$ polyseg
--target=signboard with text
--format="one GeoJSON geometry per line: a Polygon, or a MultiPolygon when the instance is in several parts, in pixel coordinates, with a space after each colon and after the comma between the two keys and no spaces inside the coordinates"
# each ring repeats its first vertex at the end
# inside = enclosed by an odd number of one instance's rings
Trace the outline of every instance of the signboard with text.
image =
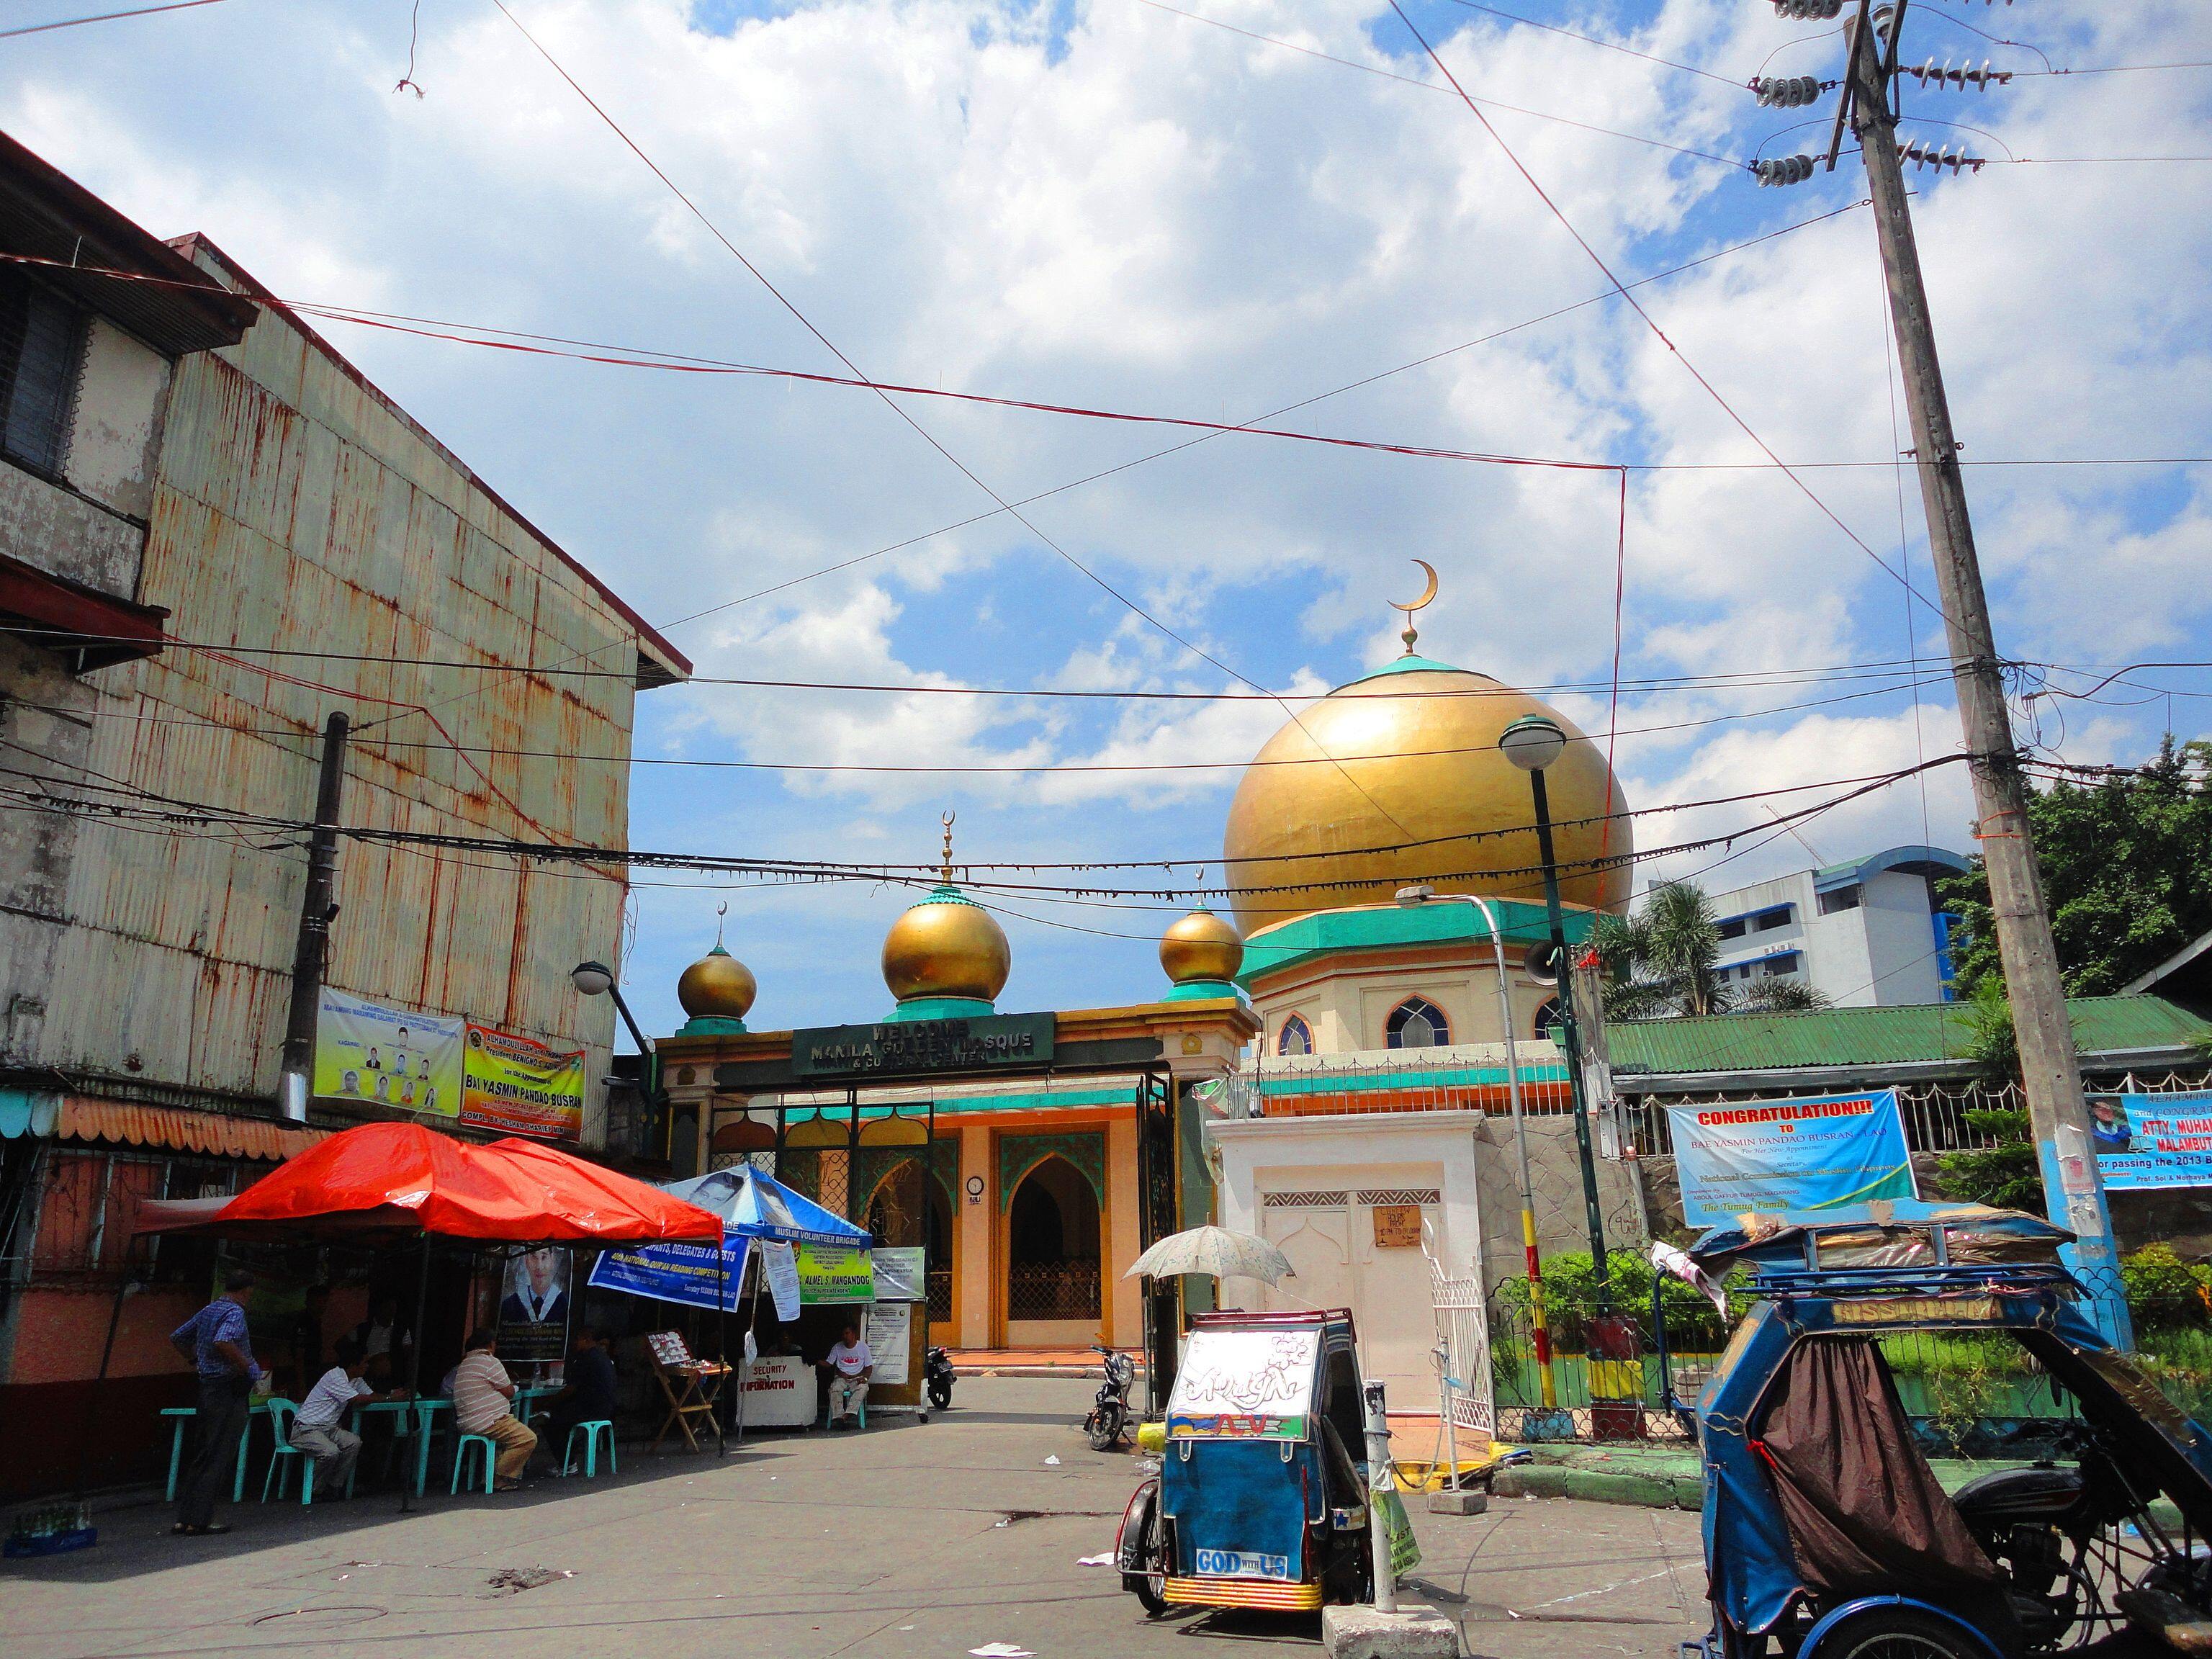
{"type": "Polygon", "coordinates": [[[1730,1224],[1747,1212],[1792,1212],[1837,1209],[1869,1200],[1917,1197],[1896,1091],[1888,1090],[1861,1094],[1668,1107],[1686,1224],[1692,1228],[1730,1224]]]}
{"type": "Polygon", "coordinates": [[[380,1004],[326,988],[320,993],[311,1091],[316,1097],[339,1103],[363,1103],[450,1118],[462,1110],[465,1021],[380,1004]]]}
{"type": "Polygon", "coordinates": [[[585,1092],[585,1050],[556,1050],[532,1039],[471,1023],[467,1025],[461,1121],[507,1133],[559,1139],[575,1139],[580,1135],[585,1092]]]}
{"type": "Polygon", "coordinates": [[[684,1305],[710,1310],[737,1309],[744,1277],[749,1240],[729,1236],[721,1249],[702,1243],[662,1242],[616,1247],[602,1251],[587,1280],[593,1288],[616,1290],[684,1305]]]}
{"type": "Polygon", "coordinates": [[[800,1030],[793,1032],[791,1070],[797,1077],[895,1076],[1040,1066],[1053,1060],[1056,1015],[1046,1012],[891,1023],[800,1030]]]}
{"type": "Polygon", "coordinates": [[[2097,1094],[2087,1096],[2093,1146],[2101,1181],[2108,1191],[2212,1187],[2212,1090],[2157,1094],[2097,1094]]]}

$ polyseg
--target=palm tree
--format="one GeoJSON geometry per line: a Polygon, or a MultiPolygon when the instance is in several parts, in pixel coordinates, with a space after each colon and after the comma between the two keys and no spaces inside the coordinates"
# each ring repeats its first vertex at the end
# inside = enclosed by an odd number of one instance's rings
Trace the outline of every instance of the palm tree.
{"type": "Polygon", "coordinates": [[[1735,992],[1723,981],[1717,968],[1720,939],[1710,899],[1694,883],[1676,880],[1650,889],[1641,908],[1632,917],[1601,916],[1593,939],[1604,975],[1604,1011],[1610,1019],[1638,1019],[1673,1014],[1693,1017],[1741,1012],[1795,1012],[1826,1006],[1826,998],[1800,980],[1769,977],[1735,992]]]}

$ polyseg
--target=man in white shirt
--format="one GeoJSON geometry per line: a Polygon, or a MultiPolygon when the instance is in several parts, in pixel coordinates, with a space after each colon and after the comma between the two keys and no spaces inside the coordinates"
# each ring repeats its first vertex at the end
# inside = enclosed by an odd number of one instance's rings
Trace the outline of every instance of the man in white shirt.
{"type": "Polygon", "coordinates": [[[872,1368],[872,1355],[856,1323],[848,1322],[843,1328],[842,1340],[830,1349],[826,1364],[830,1372],[829,1395],[829,1415],[831,1428],[856,1425],[858,1409],[865,1400],[872,1368]]]}
{"type": "Polygon", "coordinates": [[[291,1428],[289,1443],[293,1449],[315,1460],[316,1484],[332,1498],[343,1495],[362,1445],[361,1437],[341,1425],[343,1417],[357,1401],[406,1399],[409,1391],[398,1388],[380,1395],[362,1378],[368,1358],[358,1343],[349,1337],[338,1345],[338,1364],[324,1373],[301,1405],[291,1428]]]}
{"type": "Polygon", "coordinates": [[[495,1355],[495,1331],[486,1328],[470,1336],[464,1358],[455,1371],[452,1393],[455,1421],[461,1434],[483,1435],[500,1447],[496,1468],[497,1492],[521,1490],[520,1475],[538,1441],[536,1433],[510,1413],[510,1405],[519,1390],[495,1355]]]}

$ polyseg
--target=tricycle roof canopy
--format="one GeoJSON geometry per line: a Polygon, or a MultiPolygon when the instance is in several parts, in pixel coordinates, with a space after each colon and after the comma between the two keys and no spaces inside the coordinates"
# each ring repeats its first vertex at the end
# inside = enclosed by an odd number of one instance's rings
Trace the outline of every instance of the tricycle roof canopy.
{"type": "Polygon", "coordinates": [[[715,1214],[648,1185],[541,1145],[511,1138],[478,1146],[409,1122],[366,1124],[329,1137],[226,1201],[148,1202],[133,1218],[133,1233],[191,1231],[237,1237],[360,1242],[423,1234],[500,1243],[720,1240],[722,1223],[715,1214]]]}
{"type": "Polygon", "coordinates": [[[1902,1200],[1870,1202],[1832,1211],[1746,1214],[1736,1226],[1710,1230],[1689,1251],[1696,1264],[1717,1279],[1740,1263],[1750,1263],[1758,1275],[1835,1270],[2057,1264],[2058,1247],[2073,1240],[2073,1234],[2040,1217],[1980,1206],[1902,1200]]]}

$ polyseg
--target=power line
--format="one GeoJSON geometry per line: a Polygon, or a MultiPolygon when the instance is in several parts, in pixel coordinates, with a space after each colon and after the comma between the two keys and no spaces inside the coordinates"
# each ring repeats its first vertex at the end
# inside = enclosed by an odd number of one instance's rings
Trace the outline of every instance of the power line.
{"type": "Polygon", "coordinates": [[[40,24],[0,30],[0,40],[17,38],[87,25],[176,11],[218,3],[221,0],[170,0],[170,3],[96,15],[80,16],[40,24]]]}
{"type": "Polygon", "coordinates": [[[1486,13],[1528,27],[1578,40],[1593,46],[1734,87],[1741,87],[1742,82],[1699,67],[1672,60],[1619,43],[1521,16],[1474,0],[1453,0],[1455,3],[1472,10],[1486,13]]]}

